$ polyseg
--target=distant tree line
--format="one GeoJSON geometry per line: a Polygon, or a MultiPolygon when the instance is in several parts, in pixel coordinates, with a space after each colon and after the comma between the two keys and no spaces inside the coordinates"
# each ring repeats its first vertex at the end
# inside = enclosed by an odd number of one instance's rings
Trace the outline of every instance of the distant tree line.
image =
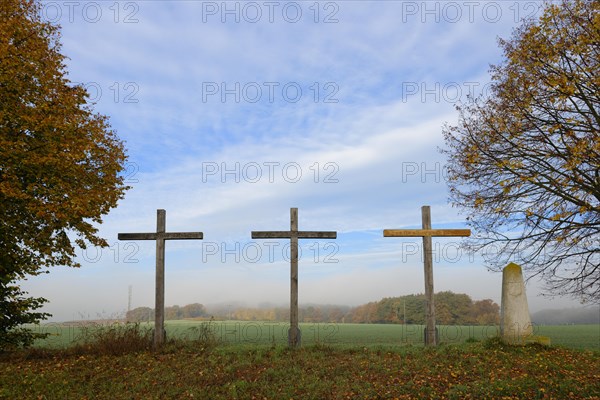
{"type": "MultiPolygon", "coordinates": [[[[425,324],[425,296],[420,294],[398,297],[384,298],[380,301],[372,302],[356,307],[329,305],[310,305],[299,308],[299,321],[307,323],[366,323],[425,324]]],[[[435,294],[436,320],[438,324],[447,325],[493,325],[499,323],[499,305],[489,299],[474,301],[466,294],[458,294],[448,291],[435,294]]],[[[216,315],[209,313],[202,304],[195,303],[183,307],[175,306],[165,308],[165,320],[205,317],[245,321],[272,321],[285,322],[289,320],[289,307],[264,307],[260,308],[238,307],[231,309],[218,311],[216,315]]],[[[127,321],[135,322],[150,321],[154,319],[154,309],[146,307],[140,307],[127,312],[127,321]]]]}
{"type": "MultiPolygon", "coordinates": [[[[165,307],[165,320],[177,320],[189,318],[208,317],[208,314],[205,307],[201,304],[197,303],[193,303],[182,307],[176,305],[169,307],[165,307]]],[[[126,312],[126,322],[137,322],[154,321],[154,309],[147,307],[139,307],[126,312]]]]}
{"type": "MultiPolygon", "coordinates": [[[[474,301],[466,294],[457,294],[450,291],[435,293],[434,298],[436,313],[436,323],[444,325],[491,325],[499,323],[500,311],[500,306],[490,299],[474,301]]],[[[389,323],[424,324],[426,300],[424,294],[417,294],[398,297],[385,298],[376,302],[371,302],[354,308],[350,313],[348,322],[359,323],[389,323]]]]}

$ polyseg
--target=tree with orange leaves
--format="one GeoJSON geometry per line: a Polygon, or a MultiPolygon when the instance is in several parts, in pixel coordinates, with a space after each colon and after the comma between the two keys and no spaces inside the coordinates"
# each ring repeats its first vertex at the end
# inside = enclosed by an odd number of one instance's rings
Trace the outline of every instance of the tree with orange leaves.
{"type": "Polygon", "coordinates": [[[102,222],[101,217],[117,204],[126,191],[122,175],[126,156],[123,144],[109,125],[106,117],[94,113],[86,101],[87,93],[83,87],[73,85],[66,77],[65,57],[60,53],[59,28],[40,19],[40,3],[34,0],[1,0],[0,5],[0,350],[15,346],[30,344],[36,335],[20,327],[24,323],[38,322],[49,314],[31,311],[41,307],[46,300],[42,298],[27,298],[17,284],[20,279],[46,272],[48,267],[59,265],[78,267],[75,257],[75,245],[85,249],[86,242],[98,246],[107,246],[107,242],[96,234],[98,230],[94,225],[102,222]]]}
{"type": "Polygon", "coordinates": [[[583,301],[600,302],[600,1],[564,0],[559,4],[547,3],[541,19],[524,21],[508,41],[500,40],[504,55],[503,63],[492,67],[492,90],[486,98],[471,99],[458,107],[459,125],[444,128],[450,192],[452,203],[464,210],[475,235],[467,244],[472,251],[482,251],[490,268],[498,270],[511,260],[520,263],[530,276],[540,276],[546,285],[546,293],[553,295],[572,295],[583,301]]]}

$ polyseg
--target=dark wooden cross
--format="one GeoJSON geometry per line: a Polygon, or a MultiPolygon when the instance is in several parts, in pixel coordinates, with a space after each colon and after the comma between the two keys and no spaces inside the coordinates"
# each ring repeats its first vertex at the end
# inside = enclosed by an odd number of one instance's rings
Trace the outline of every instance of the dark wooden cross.
{"type": "Polygon", "coordinates": [[[395,229],[386,229],[382,232],[384,237],[423,237],[424,268],[426,306],[426,320],[425,343],[428,346],[435,346],[437,342],[435,331],[435,312],[434,299],[433,276],[432,237],[459,237],[470,236],[471,232],[469,229],[431,229],[431,215],[429,206],[423,206],[421,210],[422,212],[422,229],[405,229],[401,230],[395,229]]]}
{"type": "Polygon", "coordinates": [[[155,315],[154,348],[160,347],[165,341],[164,326],[164,275],[165,253],[165,240],[172,240],[203,239],[203,232],[166,232],[166,211],[160,208],[157,212],[157,229],[155,233],[118,233],[118,240],[156,240],[156,268],[155,301],[155,315]]]}
{"type": "Polygon", "coordinates": [[[254,239],[285,238],[291,240],[290,258],[291,266],[290,317],[290,329],[288,333],[288,343],[291,348],[299,347],[301,340],[298,322],[298,239],[336,239],[338,233],[334,231],[298,231],[298,208],[290,208],[290,231],[252,231],[250,236],[254,239]]]}

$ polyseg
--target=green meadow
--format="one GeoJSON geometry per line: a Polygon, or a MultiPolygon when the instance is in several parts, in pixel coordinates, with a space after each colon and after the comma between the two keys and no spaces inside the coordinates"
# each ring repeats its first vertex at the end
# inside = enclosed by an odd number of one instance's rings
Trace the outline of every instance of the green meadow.
{"type": "MultiPolygon", "coordinates": [[[[410,345],[423,346],[424,325],[378,324],[353,324],[301,323],[302,345],[312,345],[319,344],[331,346],[353,347],[394,346],[410,345]]],[[[219,343],[229,345],[241,345],[245,347],[273,345],[283,345],[287,343],[287,332],[289,325],[282,322],[260,321],[166,321],[167,338],[195,340],[201,330],[209,329],[219,343]]],[[[576,349],[586,349],[600,351],[600,325],[560,325],[558,326],[534,326],[534,335],[550,338],[552,345],[576,349]]],[[[70,346],[102,323],[56,324],[50,323],[32,327],[37,332],[50,333],[49,337],[36,343],[37,347],[57,348],[70,346]]],[[[470,341],[482,341],[496,337],[499,333],[499,326],[438,326],[438,335],[440,344],[458,344],[470,341]]],[[[143,329],[153,329],[153,323],[143,323],[139,326],[143,329]]]]}

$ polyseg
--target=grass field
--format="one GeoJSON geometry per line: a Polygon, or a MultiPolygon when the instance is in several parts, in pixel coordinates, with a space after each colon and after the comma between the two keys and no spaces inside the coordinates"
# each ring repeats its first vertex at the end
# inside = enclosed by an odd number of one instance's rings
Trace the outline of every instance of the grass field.
{"type": "MultiPolygon", "coordinates": [[[[314,324],[301,324],[302,336],[302,343],[306,345],[323,344],[334,346],[361,346],[365,347],[408,345],[423,345],[423,325],[371,324],[314,324]]],[[[201,326],[209,326],[217,340],[223,343],[245,345],[249,346],[278,345],[287,343],[288,323],[270,322],[225,321],[202,322],[201,321],[167,321],[166,326],[168,338],[192,339],[196,337],[201,326]]],[[[550,337],[552,345],[564,346],[575,349],[587,349],[600,351],[600,325],[563,325],[559,326],[535,326],[534,335],[550,337]]],[[[497,326],[438,326],[439,342],[449,344],[457,344],[475,340],[480,341],[498,336],[499,329],[497,326]]],[[[35,344],[41,347],[67,347],[82,336],[82,327],[77,325],[45,324],[34,329],[39,332],[47,332],[52,336],[35,344]]],[[[141,326],[150,329],[153,324],[142,324],[141,326]]],[[[93,330],[93,325],[86,327],[93,330]]]]}

